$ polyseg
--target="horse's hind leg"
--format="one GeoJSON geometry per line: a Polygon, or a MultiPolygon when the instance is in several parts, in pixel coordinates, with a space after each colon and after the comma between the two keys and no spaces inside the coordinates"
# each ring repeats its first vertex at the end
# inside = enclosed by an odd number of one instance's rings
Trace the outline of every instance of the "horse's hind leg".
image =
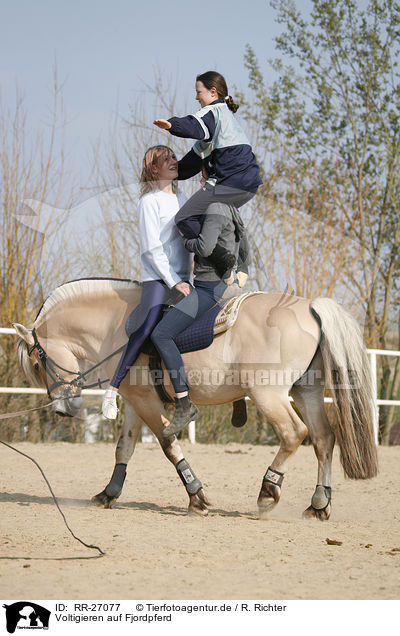
{"type": "Polygon", "coordinates": [[[335,441],[335,437],[329,422],[324,405],[324,382],[322,358],[319,351],[307,372],[299,382],[292,387],[291,394],[307,425],[318,461],[318,474],[317,485],[312,498],[310,507],[305,510],[303,517],[313,517],[323,520],[328,520],[331,512],[331,469],[333,449],[335,441]]]}
{"type": "Polygon", "coordinates": [[[113,473],[109,482],[103,491],[93,497],[91,502],[100,507],[111,508],[121,493],[126,475],[126,468],[129,461],[132,456],[142,428],[142,421],[136,414],[129,402],[125,401],[125,417],[120,436],[117,443],[115,455],[115,464],[113,473]]]}
{"type": "Polygon", "coordinates": [[[279,502],[286,461],[292,456],[307,434],[307,428],[291,406],[287,391],[278,392],[267,388],[252,389],[249,396],[267,419],[273,426],[280,440],[279,450],[270,466],[265,473],[257,502],[260,514],[264,514],[274,507],[279,502]]]}
{"type": "Polygon", "coordinates": [[[148,390],[139,397],[135,396],[135,409],[157,438],[164,453],[170,462],[174,465],[183,484],[189,496],[189,501],[188,512],[203,516],[208,515],[208,507],[210,504],[205,495],[201,482],[196,476],[184,456],[181,448],[175,436],[164,438],[163,431],[168,422],[162,402],[155,394],[153,390],[148,390]]]}

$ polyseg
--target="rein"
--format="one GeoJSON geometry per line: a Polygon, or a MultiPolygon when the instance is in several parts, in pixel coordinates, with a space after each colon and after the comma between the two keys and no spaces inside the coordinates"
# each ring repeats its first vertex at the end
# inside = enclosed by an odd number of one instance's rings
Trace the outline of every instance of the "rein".
{"type": "Polygon", "coordinates": [[[50,402],[46,404],[41,406],[28,409],[21,411],[5,414],[0,414],[0,420],[7,419],[17,416],[21,416],[26,414],[30,412],[40,410],[52,406],[53,402],[50,402]]]}
{"type": "Polygon", "coordinates": [[[81,389],[88,389],[97,386],[101,389],[103,384],[110,381],[109,378],[101,380],[98,377],[97,381],[91,384],[85,384],[84,378],[91,373],[95,369],[99,367],[105,362],[122,351],[126,347],[123,345],[115,351],[98,363],[94,365],[84,372],[77,372],[66,369],[57,363],[48,355],[40,344],[37,336],[35,328],[33,328],[32,333],[34,340],[34,344],[28,351],[29,358],[35,348],[38,352],[38,356],[45,370],[53,381],[53,384],[47,388],[47,395],[51,398],[50,392],[58,386],[65,385],[72,387],[77,387],[81,389]],[[56,370],[55,367],[69,374],[78,376],[70,381],[65,380],[56,370]]]}

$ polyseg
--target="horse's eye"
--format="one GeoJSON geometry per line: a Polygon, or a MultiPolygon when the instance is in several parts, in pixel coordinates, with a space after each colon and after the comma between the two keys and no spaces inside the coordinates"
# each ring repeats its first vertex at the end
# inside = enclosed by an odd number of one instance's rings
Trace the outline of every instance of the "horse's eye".
{"type": "Polygon", "coordinates": [[[39,371],[39,364],[37,361],[34,365],[34,367],[35,371],[39,371]]]}

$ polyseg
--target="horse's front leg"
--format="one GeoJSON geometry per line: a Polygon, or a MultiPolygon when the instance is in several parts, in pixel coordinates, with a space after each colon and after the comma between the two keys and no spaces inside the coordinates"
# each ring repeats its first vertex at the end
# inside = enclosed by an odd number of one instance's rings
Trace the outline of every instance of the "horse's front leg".
{"type": "Polygon", "coordinates": [[[163,437],[163,429],[167,426],[169,422],[166,416],[163,404],[155,393],[154,389],[149,389],[139,396],[135,395],[135,410],[142,418],[157,438],[164,453],[167,458],[175,467],[189,497],[188,511],[204,517],[208,514],[208,507],[210,504],[205,495],[202,484],[184,457],[182,450],[175,435],[167,438],[163,437]]]}
{"type": "MultiPolygon", "coordinates": [[[[180,478],[187,492],[189,499],[188,512],[203,516],[208,515],[208,507],[210,503],[205,495],[201,481],[197,477],[187,461],[184,457],[178,442],[175,436],[166,439],[162,436],[158,438],[161,446],[166,456],[175,467],[180,478]]],[[[153,432],[157,435],[156,431],[153,432]]]]}
{"type": "Polygon", "coordinates": [[[103,491],[93,497],[91,501],[97,506],[107,508],[112,508],[116,500],[120,496],[126,475],[126,468],[129,461],[132,456],[142,428],[142,421],[135,412],[129,402],[125,401],[125,417],[121,433],[116,447],[115,458],[115,464],[111,479],[103,491]]]}

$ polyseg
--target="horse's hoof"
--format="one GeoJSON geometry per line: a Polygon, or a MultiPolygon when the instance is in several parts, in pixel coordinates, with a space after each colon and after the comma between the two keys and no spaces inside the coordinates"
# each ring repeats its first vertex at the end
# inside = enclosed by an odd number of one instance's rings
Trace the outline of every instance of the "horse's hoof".
{"type": "Polygon", "coordinates": [[[201,508],[194,506],[189,505],[188,510],[188,514],[192,516],[200,516],[204,517],[208,515],[208,511],[209,512],[207,508],[201,508]]]}
{"type": "Polygon", "coordinates": [[[259,518],[262,519],[266,519],[268,515],[269,512],[275,507],[277,502],[273,499],[265,499],[261,502],[257,502],[259,518]]]}
{"type": "Polygon", "coordinates": [[[257,502],[260,518],[265,518],[266,514],[276,506],[279,501],[281,492],[281,488],[278,486],[264,480],[259,495],[257,502]]]}
{"type": "Polygon", "coordinates": [[[111,509],[115,503],[117,499],[116,497],[110,497],[107,495],[105,490],[102,491],[102,492],[92,497],[91,502],[98,507],[100,507],[106,509],[111,509]]]}
{"type": "Polygon", "coordinates": [[[331,511],[331,500],[332,492],[330,487],[318,484],[314,492],[311,502],[311,506],[304,511],[303,518],[315,518],[324,521],[329,519],[331,511]]]}
{"type": "Polygon", "coordinates": [[[331,512],[331,504],[329,503],[326,508],[320,510],[316,509],[312,506],[310,506],[304,511],[302,516],[307,519],[309,518],[313,518],[317,519],[321,521],[326,521],[329,519],[331,512]]]}
{"type": "Polygon", "coordinates": [[[203,488],[194,495],[190,495],[190,500],[188,510],[188,514],[195,514],[199,516],[203,516],[203,517],[208,515],[208,507],[210,504],[204,493],[203,488]]]}

